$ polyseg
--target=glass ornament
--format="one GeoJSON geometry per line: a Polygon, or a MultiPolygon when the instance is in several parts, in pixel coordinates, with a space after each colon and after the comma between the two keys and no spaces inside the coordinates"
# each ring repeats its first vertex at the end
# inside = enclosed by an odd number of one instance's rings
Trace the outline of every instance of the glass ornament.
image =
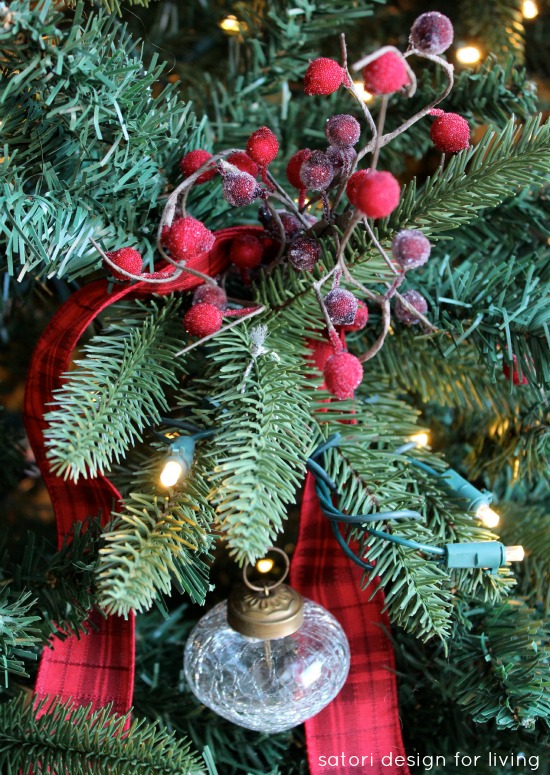
{"type": "Polygon", "coordinates": [[[323,607],[299,595],[295,590],[281,583],[286,575],[274,585],[253,586],[247,579],[245,566],[244,576],[246,587],[242,585],[234,590],[229,601],[223,601],[210,610],[195,626],[186,644],[184,660],[185,675],[192,691],[202,703],[223,717],[243,727],[267,733],[277,733],[298,725],[315,715],[333,700],[344,684],[349,671],[350,653],[346,635],[337,620],[323,607]]]}

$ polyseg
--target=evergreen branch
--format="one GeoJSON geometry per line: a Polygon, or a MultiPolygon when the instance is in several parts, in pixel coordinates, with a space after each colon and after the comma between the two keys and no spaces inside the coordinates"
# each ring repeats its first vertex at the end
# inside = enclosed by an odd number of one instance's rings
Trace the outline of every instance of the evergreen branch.
{"type": "Polygon", "coordinates": [[[175,355],[180,346],[179,301],[171,298],[161,309],[156,302],[135,304],[132,318],[112,323],[105,333],[94,337],[84,348],[85,359],[76,361],[78,368],[65,376],[67,383],[55,393],[55,408],[45,416],[49,426],[45,432],[48,458],[52,461],[52,471],[77,481],[80,475],[103,473],[114,460],[119,460],[130,446],[138,439],[146,426],[158,420],[161,410],[168,410],[168,405],[163,390],[166,386],[175,386],[177,363],[175,355]]]}
{"type": "Polygon", "coordinates": [[[76,707],[69,701],[64,703],[41,701],[34,707],[22,696],[0,706],[0,766],[7,775],[28,775],[32,772],[69,772],[73,775],[103,775],[107,772],[115,772],[119,775],[151,775],[155,773],[170,775],[201,775],[204,771],[198,756],[191,749],[190,743],[160,729],[158,725],[141,720],[130,721],[130,715],[113,715],[109,707],[94,711],[91,706],[76,707]]]}
{"type": "Polygon", "coordinates": [[[34,648],[39,638],[37,637],[38,629],[33,625],[40,620],[38,616],[28,615],[35,602],[28,591],[21,593],[12,603],[9,589],[4,588],[0,593],[0,669],[4,674],[4,685],[8,687],[9,674],[21,677],[28,677],[25,668],[24,659],[36,659],[34,648]]]}

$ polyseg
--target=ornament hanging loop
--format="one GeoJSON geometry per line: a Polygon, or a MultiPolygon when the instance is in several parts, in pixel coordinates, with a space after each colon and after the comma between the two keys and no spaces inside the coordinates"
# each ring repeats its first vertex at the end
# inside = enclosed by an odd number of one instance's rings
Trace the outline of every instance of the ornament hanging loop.
{"type": "Polygon", "coordinates": [[[268,584],[266,582],[261,586],[254,584],[247,575],[250,565],[248,561],[246,561],[243,567],[243,582],[248,588],[256,592],[263,592],[266,596],[270,594],[271,591],[282,585],[289,573],[290,567],[290,561],[288,556],[285,551],[276,547],[271,547],[266,551],[266,555],[273,552],[278,554],[284,558],[285,568],[280,578],[275,581],[268,584]]]}

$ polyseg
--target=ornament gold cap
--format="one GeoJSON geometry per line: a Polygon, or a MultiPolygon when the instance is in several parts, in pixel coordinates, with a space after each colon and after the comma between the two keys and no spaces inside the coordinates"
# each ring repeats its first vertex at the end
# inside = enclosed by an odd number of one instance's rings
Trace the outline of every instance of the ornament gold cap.
{"type": "Polygon", "coordinates": [[[251,583],[247,576],[248,562],[243,569],[243,583],[235,587],[228,601],[227,619],[230,626],[242,635],[267,640],[282,638],[292,634],[298,630],[303,622],[304,601],[301,595],[289,586],[282,583],[288,574],[289,568],[288,556],[280,549],[272,548],[268,551],[274,551],[284,556],[286,564],[286,568],[281,578],[274,583],[258,586],[251,583]]]}

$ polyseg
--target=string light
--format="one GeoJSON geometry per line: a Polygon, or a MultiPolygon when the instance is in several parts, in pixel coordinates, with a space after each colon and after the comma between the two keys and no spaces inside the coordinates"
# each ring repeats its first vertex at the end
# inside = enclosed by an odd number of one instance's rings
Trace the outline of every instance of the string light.
{"type": "Polygon", "coordinates": [[[477,47],[473,46],[465,46],[457,49],[456,56],[458,61],[463,64],[474,64],[478,62],[481,58],[481,51],[477,47]]]}
{"type": "Polygon", "coordinates": [[[408,440],[415,443],[416,447],[424,448],[429,445],[430,438],[428,432],[420,432],[410,436],[408,440]]]}
{"type": "Polygon", "coordinates": [[[274,565],[274,561],[268,558],[264,558],[266,559],[261,559],[257,561],[256,565],[256,569],[262,574],[267,573],[271,571],[274,565]]]}
{"type": "Polygon", "coordinates": [[[220,28],[225,32],[229,34],[238,34],[244,31],[246,27],[246,25],[238,20],[236,16],[232,15],[228,15],[227,17],[222,20],[219,24],[220,28]]]}
{"type": "Polygon", "coordinates": [[[167,488],[175,486],[182,477],[184,472],[184,468],[182,464],[179,460],[173,460],[171,459],[166,462],[160,475],[160,481],[161,485],[167,488]]]}
{"type": "Polygon", "coordinates": [[[510,546],[506,547],[505,553],[507,562],[519,562],[524,559],[525,553],[523,546],[519,545],[514,546],[510,546]]]}
{"type": "Polygon", "coordinates": [[[522,14],[525,19],[533,19],[537,17],[539,13],[539,10],[536,3],[531,0],[524,0],[522,7],[522,14]]]}
{"type": "Polygon", "coordinates": [[[193,462],[193,456],[195,444],[195,438],[191,436],[180,436],[170,444],[169,453],[164,462],[163,468],[160,474],[160,483],[163,487],[168,488],[174,487],[179,481],[189,473],[193,462]]]}
{"type": "Polygon", "coordinates": [[[498,525],[500,520],[500,516],[486,503],[482,503],[477,509],[476,514],[477,518],[483,522],[485,526],[489,528],[493,528],[498,525]]]}
{"type": "Polygon", "coordinates": [[[353,84],[360,98],[365,102],[369,102],[373,100],[373,95],[365,89],[362,81],[354,81],[353,84]]]}

